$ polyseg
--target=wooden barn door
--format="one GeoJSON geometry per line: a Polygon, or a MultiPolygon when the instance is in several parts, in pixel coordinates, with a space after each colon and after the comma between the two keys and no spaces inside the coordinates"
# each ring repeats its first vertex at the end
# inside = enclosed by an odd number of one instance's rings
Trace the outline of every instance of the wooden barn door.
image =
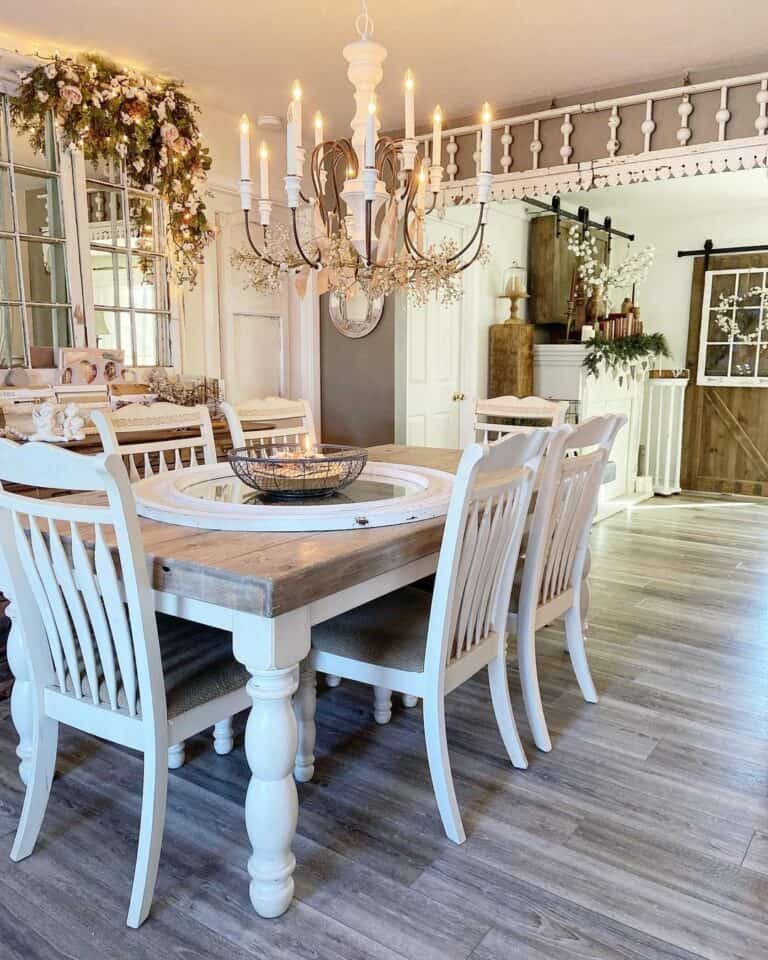
{"type": "MultiPolygon", "coordinates": [[[[700,334],[706,277],[703,258],[697,258],[694,263],[687,356],[687,365],[691,372],[691,384],[687,390],[682,455],[682,488],[688,490],[768,497],[768,387],[714,386],[699,386],[697,382],[700,334]]],[[[768,253],[720,256],[710,258],[709,270],[738,270],[761,269],[768,267],[768,253]]]]}

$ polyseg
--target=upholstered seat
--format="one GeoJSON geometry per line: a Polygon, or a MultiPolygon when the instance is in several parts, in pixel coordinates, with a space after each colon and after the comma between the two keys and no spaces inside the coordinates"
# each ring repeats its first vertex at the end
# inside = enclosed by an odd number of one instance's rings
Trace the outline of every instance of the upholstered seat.
{"type": "Polygon", "coordinates": [[[171,719],[204,703],[244,687],[248,679],[247,670],[233,658],[231,633],[158,613],[157,620],[166,690],[168,719],[171,719]]]}
{"type": "Polygon", "coordinates": [[[382,667],[412,672],[423,672],[427,632],[432,601],[432,595],[424,590],[408,587],[383,596],[317,626],[312,629],[312,645],[314,649],[358,661],[377,664],[382,667]]]}
{"type": "MultiPolygon", "coordinates": [[[[245,687],[248,679],[247,670],[233,658],[231,636],[228,632],[164,614],[157,614],[157,623],[166,693],[167,715],[169,720],[206,702],[245,687]]],[[[90,699],[90,686],[85,675],[84,664],[80,658],[82,695],[90,699]]],[[[118,683],[117,706],[125,709],[128,703],[122,685],[118,683]]],[[[100,674],[100,699],[107,701],[107,687],[100,674]]],[[[67,685],[71,693],[71,678],[67,677],[67,685]]],[[[137,710],[141,716],[141,703],[137,710]]]]}

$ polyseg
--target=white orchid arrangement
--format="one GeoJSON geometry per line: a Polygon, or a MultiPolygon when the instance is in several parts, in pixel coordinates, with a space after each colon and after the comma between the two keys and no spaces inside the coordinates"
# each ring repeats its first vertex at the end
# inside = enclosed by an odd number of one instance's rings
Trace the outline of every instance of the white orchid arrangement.
{"type": "Polygon", "coordinates": [[[643,282],[647,277],[655,257],[655,248],[651,245],[647,245],[635,253],[628,256],[616,266],[610,266],[603,262],[597,237],[590,230],[584,234],[580,226],[575,225],[570,228],[567,245],[568,249],[578,260],[577,272],[589,296],[594,293],[598,298],[610,299],[609,290],[614,289],[625,289],[636,283],[643,282]]]}
{"type": "MultiPolygon", "coordinates": [[[[768,335],[768,287],[756,285],[741,294],[720,295],[718,306],[715,311],[714,320],[717,326],[733,340],[737,340],[743,343],[756,343],[761,333],[768,335]],[[737,309],[748,300],[757,300],[754,306],[759,312],[757,328],[750,332],[743,331],[736,315],[737,309]]],[[[768,349],[768,336],[765,342],[760,344],[763,350],[768,349]]]]}

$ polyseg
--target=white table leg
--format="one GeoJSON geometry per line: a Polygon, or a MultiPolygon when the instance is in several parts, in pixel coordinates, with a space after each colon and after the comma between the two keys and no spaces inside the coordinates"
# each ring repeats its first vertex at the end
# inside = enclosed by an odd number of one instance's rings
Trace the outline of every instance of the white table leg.
{"type": "Polygon", "coordinates": [[[299,664],[310,650],[310,631],[308,611],[303,609],[272,619],[237,613],[234,620],[233,643],[235,657],[245,665],[251,676],[247,686],[252,704],[245,735],[245,751],[251,772],[245,807],[246,826],[252,850],[248,863],[251,901],[258,915],[268,918],[278,917],[287,910],[293,897],[295,858],[292,851],[298,813],[298,797],[293,773],[297,742],[297,727],[291,699],[298,686],[299,664]]]}
{"type": "Polygon", "coordinates": [[[310,782],[314,775],[316,732],[316,672],[311,666],[309,658],[305,658],[300,667],[300,677],[298,690],[294,697],[294,711],[297,723],[298,736],[294,770],[295,779],[299,782],[310,782]]]}
{"type": "Polygon", "coordinates": [[[19,776],[24,785],[28,784],[31,769],[32,755],[33,720],[33,693],[29,666],[22,639],[20,626],[14,619],[14,606],[12,600],[5,611],[11,622],[10,632],[7,643],[7,652],[9,667],[14,677],[14,683],[11,695],[11,716],[20,741],[15,752],[19,759],[19,776]]]}

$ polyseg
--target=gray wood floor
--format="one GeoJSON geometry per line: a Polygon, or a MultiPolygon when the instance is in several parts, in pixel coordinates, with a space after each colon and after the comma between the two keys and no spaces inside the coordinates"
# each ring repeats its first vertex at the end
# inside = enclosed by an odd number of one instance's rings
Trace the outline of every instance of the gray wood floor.
{"type": "Polygon", "coordinates": [[[21,803],[6,703],[0,715],[0,958],[16,958],[234,958],[378,960],[609,960],[759,960],[768,952],[768,505],[661,499],[595,528],[590,657],[602,702],[594,707],[581,701],[556,628],[540,635],[540,670],[555,750],[547,756],[535,752],[522,716],[514,667],[510,667],[517,711],[531,763],[524,773],[509,767],[495,729],[484,678],[467,685],[449,698],[448,721],[453,767],[469,840],[460,848],[445,840],[433,805],[418,710],[397,709],[388,728],[372,724],[369,692],[349,682],[319,698],[319,757],[316,782],[301,787],[296,902],[278,921],[259,921],[248,906],[242,805],[247,776],[240,742],[230,757],[218,758],[203,737],[190,744],[188,765],[171,777],[169,814],[153,913],[139,932],[124,927],[135,850],[141,771],[137,756],[71,732],[62,736],[59,771],[38,851],[19,866],[6,860],[21,803]]]}

